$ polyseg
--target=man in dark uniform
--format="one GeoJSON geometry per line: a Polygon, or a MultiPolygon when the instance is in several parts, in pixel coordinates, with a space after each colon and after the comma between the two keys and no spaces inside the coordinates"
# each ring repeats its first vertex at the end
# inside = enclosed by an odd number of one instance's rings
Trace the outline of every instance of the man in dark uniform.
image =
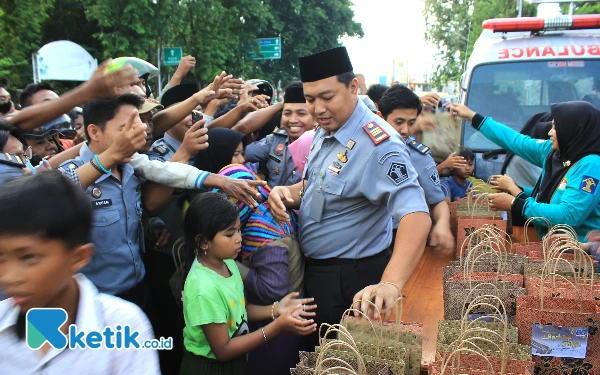
{"type": "MultiPolygon", "coordinates": [[[[287,220],[286,208],[299,208],[299,231],[302,250],[306,257],[305,285],[308,296],[314,297],[319,308],[316,318],[318,324],[339,322],[342,313],[356,300],[372,300],[388,318],[402,290],[422,256],[431,222],[423,191],[419,184],[405,144],[392,127],[367,108],[357,97],[358,86],[348,54],[344,46],[299,59],[300,68],[307,107],[320,126],[314,137],[302,182],[288,187],[275,187],[269,198],[269,204],[275,217],[280,220],[287,220]],[[395,248],[391,257],[388,250],[392,237],[391,216],[399,222],[395,248]]],[[[378,317],[364,301],[360,309],[378,317]]]]}

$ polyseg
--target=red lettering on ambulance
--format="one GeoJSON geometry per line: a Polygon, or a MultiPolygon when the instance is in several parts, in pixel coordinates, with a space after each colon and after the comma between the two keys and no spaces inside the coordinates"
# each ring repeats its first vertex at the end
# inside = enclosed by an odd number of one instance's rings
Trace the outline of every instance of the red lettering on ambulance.
{"type": "Polygon", "coordinates": [[[542,56],[544,57],[549,56],[556,56],[556,55],[552,47],[550,46],[545,46],[542,52],[542,56]]]}
{"type": "Polygon", "coordinates": [[[523,57],[524,53],[524,52],[523,48],[512,48],[512,57],[516,58],[520,58],[523,57]]]}
{"type": "Polygon", "coordinates": [[[498,59],[505,59],[509,58],[509,53],[508,49],[504,48],[499,50],[498,59]]]}
{"type": "Polygon", "coordinates": [[[538,57],[540,56],[540,52],[539,47],[527,47],[527,56],[528,58],[533,56],[535,52],[535,56],[538,57]]]}
{"type": "Polygon", "coordinates": [[[596,45],[594,46],[588,46],[588,54],[594,56],[599,56],[600,54],[600,46],[596,45]]]}
{"type": "Polygon", "coordinates": [[[568,46],[563,46],[562,49],[562,51],[558,53],[558,56],[567,56],[569,55],[569,51],[568,46]]]}
{"type": "Polygon", "coordinates": [[[581,56],[585,54],[585,47],[583,46],[571,46],[571,49],[574,55],[577,56],[581,56]],[[578,49],[580,50],[577,50],[578,49]]]}

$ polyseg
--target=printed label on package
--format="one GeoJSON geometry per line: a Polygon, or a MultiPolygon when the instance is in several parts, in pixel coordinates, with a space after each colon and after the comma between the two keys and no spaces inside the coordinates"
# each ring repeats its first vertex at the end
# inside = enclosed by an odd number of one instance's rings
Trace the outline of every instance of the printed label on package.
{"type": "Polygon", "coordinates": [[[584,359],[586,356],[588,340],[588,327],[566,327],[537,324],[533,324],[532,333],[532,354],[539,356],[548,356],[564,358],[569,358],[584,359]]]}

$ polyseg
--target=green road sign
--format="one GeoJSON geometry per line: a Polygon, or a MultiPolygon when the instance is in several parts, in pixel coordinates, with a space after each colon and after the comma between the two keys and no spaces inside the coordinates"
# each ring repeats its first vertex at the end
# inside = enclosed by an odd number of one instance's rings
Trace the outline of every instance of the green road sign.
{"type": "Polygon", "coordinates": [[[261,39],[257,39],[256,42],[259,46],[259,51],[260,51],[258,55],[253,52],[249,52],[252,59],[257,60],[280,59],[282,54],[281,45],[281,38],[263,38],[261,39]]]}
{"type": "Polygon", "coordinates": [[[170,47],[166,48],[163,48],[163,62],[165,66],[177,66],[182,57],[182,48],[180,47],[170,47]]]}

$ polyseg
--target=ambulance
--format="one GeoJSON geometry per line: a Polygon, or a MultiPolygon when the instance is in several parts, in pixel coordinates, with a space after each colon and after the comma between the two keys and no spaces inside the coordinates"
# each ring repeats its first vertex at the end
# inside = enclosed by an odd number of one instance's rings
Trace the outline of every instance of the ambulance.
{"type": "MultiPolygon", "coordinates": [[[[483,24],[483,32],[478,39],[461,80],[460,102],[475,111],[519,131],[532,116],[541,112],[549,112],[551,103],[585,100],[600,108],[600,15],[578,15],[547,18],[535,17],[487,20],[483,24]]],[[[466,122],[462,123],[461,144],[475,152],[475,177],[488,181],[489,176],[501,173],[506,153],[475,130],[466,122]]],[[[514,182],[532,187],[539,174],[535,171],[528,171],[522,166],[514,182]],[[527,179],[528,174],[536,175],[527,179]]]]}

